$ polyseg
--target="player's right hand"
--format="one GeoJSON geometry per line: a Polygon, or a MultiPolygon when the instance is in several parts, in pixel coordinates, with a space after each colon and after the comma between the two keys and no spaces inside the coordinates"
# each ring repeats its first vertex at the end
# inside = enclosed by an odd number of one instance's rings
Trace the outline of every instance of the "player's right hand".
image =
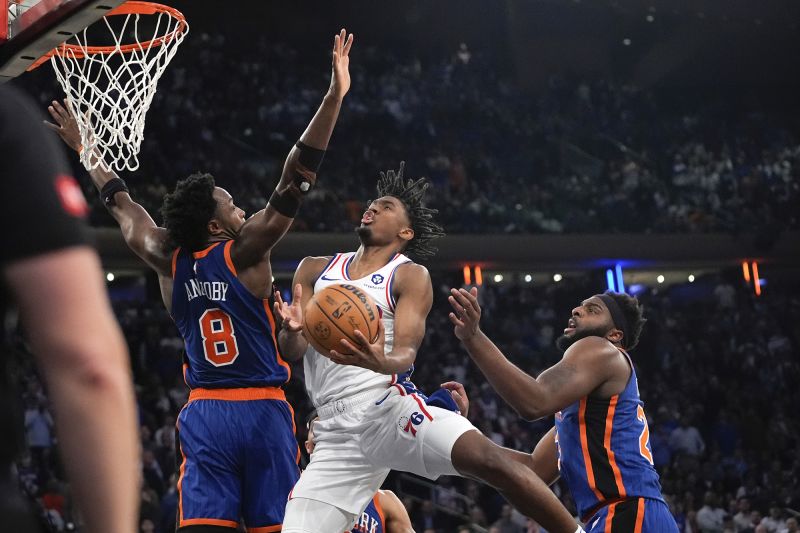
{"type": "Polygon", "coordinates": [[[454,333],[458,339],[464,342],[473,337],[477,332],[479,328],[479,322],[481,314],[481,309],[477,297],[478,292],[476,287],[472,287],[468,292],[466,289],[451,289],[451,295],[447,298],[454,312],[449,313],[449,318],[454,327],[454,333]]]}
{"type": "Polygon", "coordinates": [[[274,295],[275,297],[274,309],[276,317],[280,320],[282,328],[294,333],[302,331],[303,325],[302,292],[302,284],[296,284],[293,289],[292,302],[290,305],[283,300],[279,291],[275,291],[274,295]]]}
{"type": "Polygon", "coordinates": [[[353,43],[354,37],[352,33],[348,35],[344,27],[334,38],[333,52],[332,57],[332,75],[329,93],[341,100],[349,90],[351,84],[351,80],[349,70],[349,53],[353,43]]]}
{"type": "Polygon", "coordinates": [[[82,142],[77,122],[69,102],[65,99],[63,105],[56,100],[52,101],[52,105],[48,106],[48,110],[55,123],[44,121],[45,125],[49,128],[55,131],[70,148],[77,152],[81,149],[82,142]]]}

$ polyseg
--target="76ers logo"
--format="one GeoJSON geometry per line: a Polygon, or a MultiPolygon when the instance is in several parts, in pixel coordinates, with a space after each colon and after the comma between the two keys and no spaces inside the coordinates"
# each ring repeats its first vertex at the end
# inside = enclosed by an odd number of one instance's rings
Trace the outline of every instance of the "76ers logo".
{"type": "Polygon", "coordinates": [[[399,417],[398,425],[403,432],[409,433],[413,436],[416,436],[417,431],[414,426],[419,426],[423,422],[425,417],[421,414],[415,411],[410,418],[405,416],[399,417]]]}

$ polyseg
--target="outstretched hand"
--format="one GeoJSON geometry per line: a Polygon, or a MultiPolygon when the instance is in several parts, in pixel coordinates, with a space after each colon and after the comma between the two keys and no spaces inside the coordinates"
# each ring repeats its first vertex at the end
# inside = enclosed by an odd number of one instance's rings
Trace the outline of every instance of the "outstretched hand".
{"type": "Polygon", "coordinates": [[[478,292],[476,287],[472,287],[468,292],[466,289],[451,289],[451,295],[447,298],[454,312],[449,313],[449,318],[454,327],[454,333],[458,339],[463,342],[472,338],[478,332],[481,313],[481,309],[477,298],[478,292]]]}
{"type": "Polygon", "coordinates": [[[448,381],[440,385],[440,387],[449,390],[452,397],[458,407],[459,411],[462,416],[467,417],[469,409],[469,399],[463,385],[456,381],[448,381]]]}
{"type": "Polygon", "coordinates": [[[349,70],[349,53],[353,43],[354,37],[352,33],[348,35],[344,27],[334,38],[333,52],[332,57],[332,75],[329,93],[338,99],[342,99],[348,91],[351,84],[351,80],[349,70]]]}
{"type": "Polygon", "coordinates": [[[56,124],[44,120],[44,124],[50,129],[56,132],[67,145],[76,152],[80,150],[82,142],[78,125],[73,112],[71,104],[65,99],[63,105],[56,100],[52,101],[52,105],[48,106],[48,111],[56,124]]]}
{"type": "Polygon", "coordinates": [[[330,359],[337,364],[357,366],[371,370],[380,373],[384,373],[382,369],[386,361],[384,348],[385,340],[385,329],[382,320],[378,320],[378,331],[377,340],[371,343],[361,331],[355,329],[354,334],[358,342],[358,346],[345,339],[341,340],[342,349],[350,353],[346,354],[333,350],[330,351],[330,359]]]}
{"type": "Polygon", "coordinates": [[[294,333],[301,331],[303,327],[302,291],[302,284],[296,284],[293,289],[292,300],[291,304],[286,303],[283,299],[279,291],[275,291],[274,295],[275,297],[274,309],[276,317],[280,320],[282,328],[294,333]]]}

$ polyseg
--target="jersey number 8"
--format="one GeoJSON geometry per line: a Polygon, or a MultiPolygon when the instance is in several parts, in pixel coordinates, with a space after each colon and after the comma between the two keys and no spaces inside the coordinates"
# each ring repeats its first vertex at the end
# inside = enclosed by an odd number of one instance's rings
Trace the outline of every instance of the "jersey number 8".
{"type": "Polygon", "coordinates": [[[239,354],[238,346],[231,317],[223,310],[217,308],[205,311],[199,320],[205,358],[216,367],[232,364],[239,354]]]}

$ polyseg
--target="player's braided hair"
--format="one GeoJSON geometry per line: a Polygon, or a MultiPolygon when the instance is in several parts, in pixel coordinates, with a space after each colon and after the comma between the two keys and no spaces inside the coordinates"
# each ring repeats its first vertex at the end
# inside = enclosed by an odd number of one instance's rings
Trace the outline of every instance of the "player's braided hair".
{"type": "Polygon", "coordinates": [[[196,251],[201,249],[207,244],[209,236],[207,227],[208,223],[215,215],[217,203],[213,196],[215,182],[212,175],[205,173],[195,173],[183,180],[178,181],[173,192],[165,196],[161,209],[164,225],[172,245],[191,251],[196,251]]]}
{"type": "Polygon", "coordinates": [[[643,308],[636,297],[623,293],[609,292],[605,293],[613,298],[624,315],[628,325],[628,339],[623,342],[627,350],[633,349],[637,344],[644,325],[648,319],[643,317],[643,308]]]}
{"type": "Polygon", "coordinates": [[[425,194],[430,185],[425,177],[405,180],[403,175],[405,163],[401,161],[399,171],[389,170],[385,172],[380,172],[380,178],[377,185],[378,196],[391,196],[400,200],[403,204],[410,220],[415,235],[405,248],[404,253],[415,259],[426,259],[432,257],[438,249],[429,242],[445,235],[444,228],[433,220],[433,216],[437,214],[439,210],[426,207],[424,203],[425,194]]]}

